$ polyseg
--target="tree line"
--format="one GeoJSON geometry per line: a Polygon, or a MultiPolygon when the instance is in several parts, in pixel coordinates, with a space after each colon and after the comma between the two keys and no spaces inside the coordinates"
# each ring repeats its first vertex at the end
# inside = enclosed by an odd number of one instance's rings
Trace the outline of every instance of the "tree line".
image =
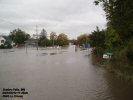
{"type": "Polygon", "coordinates": [[[96,0],[94,1],[95,5],[102,5],[104,11],[105,11],[107,22],[107,28],[103,30],[99,30],[98,26],[95,31],[89,36],[91,46],[93,47],[93,54],[101,59],[103,54],[109,52],[113,53],[112,59],[109,62],[112,68],[117,69],[124,73],[130,73],[130,75],[133,71],[133,1],[131,0],[96,0]]]}
{"type": "Polygon", "coordinates": [[[69,45],[69,40],[67,35],[63,33],[61,33],[58,35],[57,36],[56,32],[52,32],[50,33],[50,37],[48,38],[46,30],[42,29],[42,30],[39,36],[38,42],[39,46],[45,46],[43,47],[50,46],[65,46],[69,45]]]}
{"type": "MultiPolygon", "coordinates": [[[[43,47],[50,46],[65,46],[69,45],[69,40],[67,35],[63,33],[61,33],[58,35],[57,36],[56,32],[51,32],[49,37],[48,38],[47,33],[45,29],[41,29],[43,30],[36,36],[37,37],[33,39],[38,41],[38,45],[43,47]]],[[[5,37],[9,39],[8,40],[10,40],[8,43],[8,48],[9,46],[11,49],[12,45],[11,47],[11,42],[15,43],[14,44],[14,46],[20,46],[26,43],[25,42],[25,41],[30,39],[33,38],[29,35],[31,34],[25,33],[27,32],[20,30],[22,29],[17,28],[19,29],[15,29],[10,32],[8,36],[3,36],[5,39],[5,37]]],[[[7,41],[7,39],[5,44],[1,46],[3,48],[5,48],[5,45],[7,45],[7,41]]]]}

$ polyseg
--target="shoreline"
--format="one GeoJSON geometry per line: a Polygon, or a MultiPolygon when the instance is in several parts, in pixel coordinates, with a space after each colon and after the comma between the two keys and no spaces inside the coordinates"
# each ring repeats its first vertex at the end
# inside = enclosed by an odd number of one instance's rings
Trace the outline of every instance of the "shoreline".
{"type": "Polygon", "coordinates": [[[97,55],[92,54],[92,60],[93,64],[99,66],[99,67],[103,67],[113,74],[118,78],[125,81],[133,82],[133,75],[131,75],[127,72],[123,72],[119,69],[114,68],[117,66],[112,66],[111,62],[108,61],[96,56],[97,55]]]}

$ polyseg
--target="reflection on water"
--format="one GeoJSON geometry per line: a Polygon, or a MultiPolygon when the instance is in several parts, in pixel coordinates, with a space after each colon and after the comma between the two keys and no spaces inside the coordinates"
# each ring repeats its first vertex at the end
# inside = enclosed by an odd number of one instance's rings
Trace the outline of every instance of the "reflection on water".
{"type": "MultiPolygon", "coordinates": [[[[28,49],[26,53],[25,48],[17,49],[12,49],[10,50],[15,52],[10,52],[4,53],[5,50],[0,50],[0,89],[5,88],[26,88],[26,89],[29,93],[25,98],[25,100],[132,100],[133,98],[133,87],[130,83],[126,82],[123,81],[116,78],[110,73],[103,68],[96,66],[92,65],[91,59],[91,55],[87,56],[88,51],[86,50],[75,52],[75,50],[74,46],[70,47],[71,48],[56,50],[58,49],[39,49],[38,51],[35,49],[28,49]]],[[[4,99],[2,98],[2,100],[6,100],[4,99]]]]}
{"type": "Polygon", "coordinates": [[[49,54],[47,53],[41,53],[40,57],[41,56],[45,56],[49,54]]]}
{"type": "Polygon", "coordinates": [[[47,55],[49,53],[42,53],[43,55],[47,55]]]}
{"type": "Polygon", "coordinates": [[[50,53],[50,55],[56,55],[58,53],[50,53]]]}

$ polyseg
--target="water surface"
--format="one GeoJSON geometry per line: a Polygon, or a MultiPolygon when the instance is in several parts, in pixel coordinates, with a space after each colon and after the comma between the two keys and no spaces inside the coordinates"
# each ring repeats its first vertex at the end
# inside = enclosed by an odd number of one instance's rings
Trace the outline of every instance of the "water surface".
{"type": "MultiPolygon", "coordinates": [[[[25,48],[18,49],[4,50],[0,50],[0,86],[1,92],[3,88],[25,88],[29,93],[30,94],[26,95],[24,100],[133,100],[133,87],[131,83],[125,82],[116,78],[110,73],[103,68],[96,66],[93,65],[91,61],[91,56],[87,56],[88,52],[89,51],[79,51],[75,52],[74,46],[69,47],[71,48],[63,49],[39,49],[38,52],[35,48],[26,50],[25,48]]],[[[1,98],[0,100],[15,100],[13,99],[5,99],[1,97],[1,98]]],[[[0,96],[2,96],[2,94],[0,94],[0,96]]]]}

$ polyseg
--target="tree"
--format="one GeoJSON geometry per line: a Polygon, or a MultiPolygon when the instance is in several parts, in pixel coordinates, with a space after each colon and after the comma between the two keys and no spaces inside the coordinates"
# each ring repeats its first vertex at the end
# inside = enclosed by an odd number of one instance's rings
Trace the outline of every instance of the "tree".
{"type": "Polygon", "coordinates": [[[38,45],[40,46],[44,46],[45,47],[50,45],[49,41],[50,42],[45,36],[43,36],[39,38],[38,45]]]}
{"type": "Polygon", "coordinates": [[[83,34],[79,36],[78,35],[77,41],[79,45],[86,44],[87,44],[89,39],[87,34],[83,34]]]}
{"type": "Polygon", "coordinates": [[[9,36],[15,43],[16,44],[23,44],[25,40],[29,39],[30,37],[31,36],[20,29],[18,28],[19,29],[14,29],[14,30],[10,32],[9,36]]]}
{"type": "Polygon", "coordinates": [[[133,64],[132,61],[133,63],[133,0],[94,0],[95,5],[102,4],[103,9],[105,12],[107,21],[107,29],[103,32],[101,33],[105,33],[100,36],[99,33],[100,32],[93,32],[93,33],[90,37],[92,45],[95,47],[95,51],[99,49],[97,49],[99,46],[102,52],[102,48],[105,51],[109,51],[113,53],[112,61],[111,64],[118,67],[123,70],[124,68],[125,70],[126,66],[130,66],[132,63],[131,68],[133,64]],[[105,47],[105,48],[102,47],[106,46],[105,47]],[[99,38],[101,37],[101,39],[99,38]],[[100,39],[100,42],[99,40],[100,39]]]}
{"type": "Polygon", "coordinates": [[[103,29],[101,32],[97,26],[97,30],[93,32],[91,32],[93,33],[89,35],[89,39],[91,39],[89,41],[91,46],[94,47],[100,47],[104,48],[105,46],[105,31],[103,29]]]}
{"type": "Polygon", "coordinates": [[[128,40],[133,37],[133,1],[131,0],[95,0],[95,4],[98,5],[100,3],[102,3],[103,8],[106,14],[106,17],[108,21],[108,27],[110,27],[110,26],[114,29],[115,29],[118,34],[119,34],[121,39],[126,42],[128,40]]]}
{"type": "Polygon", "coordinates": [[[106,47],[110,52],[114,50],[113,49],[120,47],[121,43],[121,40],[119,34],[118,35],[114,29],[110,27],[111,28],[109,28],[104,32],[106,32],[105,35],[105,43],[106,47]]]}
{"type": "Polygon", "coordinates": [[[93,47],[94,47],[93,52],[94,54],[101,57],[103,54],[106,46],[105,43],[105,31],[104,30],[100,31],[98,27],[97,27],[96,31],[92,32],[93,33],[89,35],[89,42],[92,48],[93,47]]]}
{"type": "Polygon", "coordinates": [[[133,1],[131,0],[116,0],[115,3],[115,7],[112,17],[112,24],[114,28],[119,34],[122,40],[127,42],[127,41],[133,37],[133,1]]]}
{"type": "Polygon", "coordinates": [[[41,33],[40,34],[39,41],[38,42],[39,46],[48,46],[49,44],[49,40],[47,38],[47,34],[46,30],[42,29],[41,33]]]}
{"type": "Polygon", "coordinates": [[[51,32],[50,35],[50,39],[52,42],[53,47],[54,45],[56,41],[55,41],[57,38],[56,32],[51,32]]]}
{"type": "Polygon", "coordinates": [[[57,39],[58,43],[58,45],[63,46],[69,45],[69,41],[67,35],[63,33],[59,34],[59,35],[57,39]]]}
{"type": "Polygon", "coordinates": [[[40,32],[40,37],[47,37],[47,33],[45,29],[42,29],[41,34],[40,32]]]}

